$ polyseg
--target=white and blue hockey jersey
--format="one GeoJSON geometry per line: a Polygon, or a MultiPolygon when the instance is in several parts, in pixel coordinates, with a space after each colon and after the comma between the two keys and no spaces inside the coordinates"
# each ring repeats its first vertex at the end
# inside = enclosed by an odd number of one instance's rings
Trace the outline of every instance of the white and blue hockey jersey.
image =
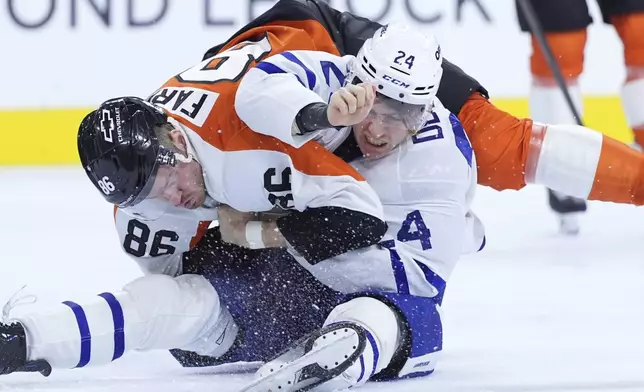
{"type": "MultiPolygon", "coordinates": [[[[475,156],[459,119],[435,99],[432,116],[419,132],[389,154],[377,160],[363,159],[351,163],[375,190],[383,204],[388,231],[380,245],[352,252],[313,265],[298,260],[321,281],[339,291],[348,292],[375,289],[429,297],[442,296],[446,282],[461,254],[480,250],[485,244],[483,225],[469,209],[477,182],[475,156]]],[[[321,102],[327,103],[334,92],[344,85],[349,65],[354,56],[339,57],[327,53],[308,51],[292,51],[269,57],[248,72],[242,81],[237,92],[235,106],[240,118],[257,132],[275,137],[288,144],[300,146],[313,139],[329,150],[335,150],[351,132],[350,128],[323,130],[299,136],[293,126],[295,117],[302,108],[312,103],[321,102]]]]}

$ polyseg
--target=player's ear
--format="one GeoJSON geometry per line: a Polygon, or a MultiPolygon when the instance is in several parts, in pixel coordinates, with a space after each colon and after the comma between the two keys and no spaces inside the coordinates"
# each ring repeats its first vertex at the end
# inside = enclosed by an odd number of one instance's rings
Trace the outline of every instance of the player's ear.
{"type": "Polygon", "coordinates": [[[185,152],[187,151],[187,142],[186,142],[184,134],[180,131],[176,129],[172,129],[169,133],[170,138],[173,143],[180,151],[185,152]]]}

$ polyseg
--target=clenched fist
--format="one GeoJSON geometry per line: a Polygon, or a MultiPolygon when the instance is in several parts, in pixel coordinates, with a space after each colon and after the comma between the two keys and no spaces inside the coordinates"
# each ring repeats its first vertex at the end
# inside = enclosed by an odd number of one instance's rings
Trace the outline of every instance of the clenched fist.
{"type": "Polygon", "coordinates": [[[332,126],[351,126],[359,123],[366,118],[373,106],[376,95],[376,89],[372,84],[366,83],[362,83],[355,85],[350,84],[334,92],[331,97],[327,110],[327,115],[329,122],[332,126]]]}

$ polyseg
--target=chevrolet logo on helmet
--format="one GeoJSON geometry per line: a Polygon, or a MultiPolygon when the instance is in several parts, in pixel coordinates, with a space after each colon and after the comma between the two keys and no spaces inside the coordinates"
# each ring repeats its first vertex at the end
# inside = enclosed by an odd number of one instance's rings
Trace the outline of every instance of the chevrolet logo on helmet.
{"type": "Polygon", "coordinates": [[[104,108],[101,113],[100,128],[101,132],[103,135],[104,140],[108,142],[113,143],[113,132],[115,128],[114,120],[112,116],[111,111],[104,108]]]}

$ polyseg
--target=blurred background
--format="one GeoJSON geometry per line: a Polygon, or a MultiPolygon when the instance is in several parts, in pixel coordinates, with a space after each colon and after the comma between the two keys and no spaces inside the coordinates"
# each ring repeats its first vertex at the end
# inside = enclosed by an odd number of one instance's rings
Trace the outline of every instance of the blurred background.
{"type": "MultiPolygon", "coordinates": [[[[0,2],[0,72],[4,76],[0,92],[0,128],[3,144],[13,146],[0,155],[0,165],[56,165],[77,163],[74,138],[78,123],[91,108],[109,97],[127,95],[147,96],[169,78],[197,62],[208,48],[225,40],[239,28],[274,4],[275,0],[9,0],[0,2]]],[[[334,8],[353,12],[381,22],[402,20],[438,37],[446,57],[476,78],[488,89],[497,105],[519,116],[528,116],[527,96],[530,83],[529,57],[531,52],[530,37],[519,29],[514,0],[328,0],[334,8]]],[[[619,89],[625,77],[622,46],[613,27],[602,23],[595,1],[588,1],[595,23],[589,27],[585,70],[579,82],[585,97],[585,120],[588,125],[624,141],[631,139],[618,98],[619,89]]]]}

